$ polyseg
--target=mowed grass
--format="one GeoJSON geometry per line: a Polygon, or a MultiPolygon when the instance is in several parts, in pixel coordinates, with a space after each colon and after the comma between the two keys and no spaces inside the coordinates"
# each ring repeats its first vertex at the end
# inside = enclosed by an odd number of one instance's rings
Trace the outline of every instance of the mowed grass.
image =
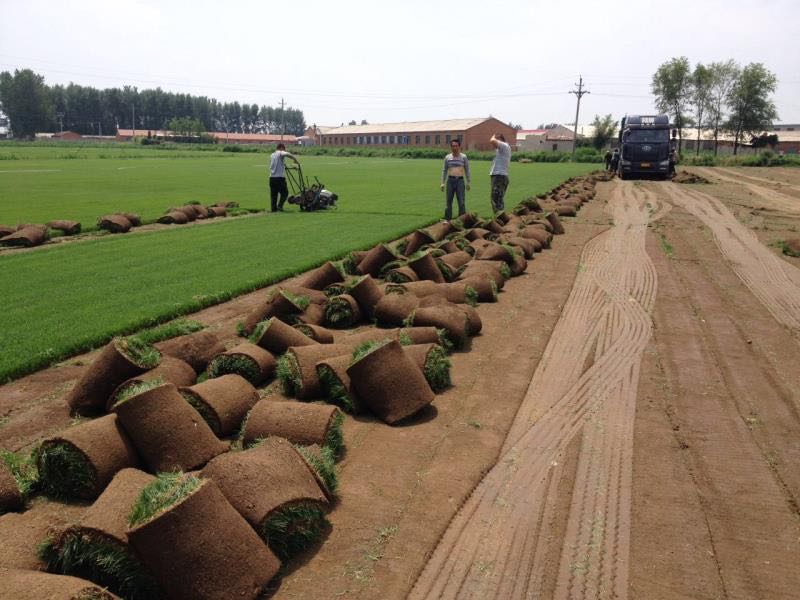
{"type": "MultiPolygon", "coordinates": [[[[0,303],[0,381],[14,378],[103,343],[116,334],[132,332],[275,282],[358,248],[366,248],[382,240],[393,239],[441,217],[443,199],[438,187],[439,161],[315,157],[302,161],[341,197],[341,207],[337,211],[303,214],[293,207],[286,213],[261,215],[194,226],[175,226],[166,230],[110,236],[0,255],[0,303]]],[[[158,165],[138,180],[142,189],[170,189],[156,197],[167,205],[201,197],[237,199],[244,207],[266,203],[263,156],[227,156],[157,159],[162,176],[156,174],[158,165]],[[195,190],[196,195],[177,196],[183,190],[195,190]]],[[[62,206],[78,213],[88,205],[109,207],[117,193],[110,177],[100,176],[116,159],[61,160],[40,161],[64,167],[59,178],[73,178],[74,196],[62,206]],[[96,174],[95,185],[81,180],[71,166],[75,162],[88,163],[74,167],[80,172],[93,165],[96,174]]],[[[508,203],[550,188],[568,176],[591,170],[591,165],[549,164],[512,165],[512,191],[508,203]]],[[[5,211],[10,207],[19,212],[25,204],[40,211],[38,217],[28,216],[23,220],[42,221],[54,217],[45,185],[35,178],[28,182],[41,202],[28,204],[18,190],[12,192],[0,173],[0,222],[9,222],[5,211]]],[[[488,163],[476,162],[473,166],[475,182],[467,206],[475,209],[480,196],[488,206],[488,163]]],[[[131,182],[119,185],[120,193],[145,205],[149,202],[132,192],[138,186],[131,182]]],[[[0,163],[1,170],[24,161],[16,160],[0,163]]],[[[157,210],[151,195],[151,210],[157,210]]]]}

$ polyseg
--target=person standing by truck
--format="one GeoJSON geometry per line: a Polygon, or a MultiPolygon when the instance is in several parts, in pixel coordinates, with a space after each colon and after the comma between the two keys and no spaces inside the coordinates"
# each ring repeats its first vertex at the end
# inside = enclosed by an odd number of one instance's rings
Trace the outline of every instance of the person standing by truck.
{"type": "Polygon", "coordinates": [[[607,150],[604,156],[605,168],[606,172],[610,170],[611,161],[612,157],[611,149],[607,150]]]}
{"type": "Polygon", "coordinates": [[[611,159],[610,163],[611,167],[611,171],[616,173],[618,169],[620,157],[619,153],[619,149],[614,149],[611,159]]]}
{"type": "Polygon", "coordinates": [[[511,157],[511,146],[506,142],[503,134],[493,134],[490,141],[496,152],[490,171],[491,185],[491,201],[493,212],[497,213],[504,210],[504,197],[509,184],[509,169],[511,157]]]}
{"type": "Polygon", "coordinates": [[[444,219],[449,221],[452,217],[452,208],[453,196],[456,196],[458,204],[458,216],[466,214],[465,201],[465,189],[470,190],[471,177],[469,163],[466,155],[461,152],[460,140],[454,138],[451,142],[451,153],[445,157],[442,172],[440,189],[444,192],[446,187],[446,199],[444,219]]]}
{"type": "Polygon", "coordinates": [[[271,212],[283,211],[283,206],[288,197],[288,188],[286,180],[285,167],[284,159],[288,158],[299,164],[298,159],[292,154],[287,152],[283,143],[279,143],[275,152],[271,155],[269,168],[270,176],[269,180],[271,199],[271,212]]]}

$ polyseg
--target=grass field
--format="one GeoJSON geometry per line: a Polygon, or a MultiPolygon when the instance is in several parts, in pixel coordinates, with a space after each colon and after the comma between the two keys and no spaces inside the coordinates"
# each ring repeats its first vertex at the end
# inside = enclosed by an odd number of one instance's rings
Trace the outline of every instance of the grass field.
{"type": "MultiPolygon", "coordinates": [[[[302,164],[341,196],[339,210],[305,215],[293,211],[158,231],[112,236],[0,255],[0,303],[0,380],[14,378],[100,344],[116,333],[123,333],[210,305],[290,276],[350,250],[394,238],[441,217],[443,201],[438,185],[440,161],[357,158],[307,157],[302,164]]],[[[183,157],[127,159],[111,158],[65,159],[43,153],[42,157],[0,161],[0,224],[66,218],[91,219],[98,214],[124,208],[155,219],[166,207],[190,201],[237,200],[245,207],[264,207],[267,203],[264,156],[215,154],[183,157]]],[[[567,177],[592,170],[592,164],[512,164],[509,203],[550,188],[567,177]]],[[[473,163],[474,183],[467,207],[488,215],[488,162],[473,163]]]]}

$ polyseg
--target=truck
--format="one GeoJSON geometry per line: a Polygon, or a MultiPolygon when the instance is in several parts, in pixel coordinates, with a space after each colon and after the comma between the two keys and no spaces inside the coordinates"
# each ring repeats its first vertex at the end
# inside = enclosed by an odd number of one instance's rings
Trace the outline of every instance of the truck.
{"type": "MultiPolygon", "coordinates": [[[[674,143],[670,136],[670,124],[668,115],[627,115],[620,121],[619,141],[620,157],[617,169],[617,173],[620,179],[628,179],[636,176],[651,175],[667,180],[672,174],[674,143]]],[[[672,131],[673,139],[676,132],[672,131]]]]}

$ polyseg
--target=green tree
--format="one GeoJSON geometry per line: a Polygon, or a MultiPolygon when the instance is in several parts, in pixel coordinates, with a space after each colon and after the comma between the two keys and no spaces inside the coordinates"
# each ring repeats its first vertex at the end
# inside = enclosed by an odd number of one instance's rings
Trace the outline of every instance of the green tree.
{"type": "Polygon", "coordinates": [[[688,57],[679,57],[662,64],[653,76],[651,87],[652,92],[656,100],[655,105],[658,110],[670,116],[678,130],[679,142],[677,147],[680,154],[682,147],[682,130],[687,120],[686,115],[688,111],[691,85],[691,71],[688,57]]]}
{"type": "Polygon", "coordinates": [[[591,145],[598,151],[603,149],[616,135],[617,125],[611,114],[608,114],[602,118],[596,114],[591,124],[593,128],[593,135],[591,139],[591,145]]]}
{"type": "Polygon", "coordinates": [[[690,99],[693,110],[695,125],[697,129],[697,136],[696,155],[699,155],[700,150],[701,132],[702,128],[706,127],[712,101],[712,86],[714,78],[712,69],[703,65],[702,63],[698,63],[693,70],[691,77],[690,99]]]}
{"type": "Polygon", "coordinates": [[[740,68],[732,59],[725,62],[714,62],[709,65],[712,76],[707,122],[713,130],[714,140],[714,154],[717,155],[719,133],[723,126],[725,120],[728,97],[740,74],[740,68]]]}
{"type": "Polygon", "coordinates": [[[12,134],[18,138],[33,138],[37,132],[45,131],[53,127],[55,114],[49,92],[42,76],[35,74],[31,69],[15,70],[13,77],[9,72],[0,72],[0,109],[9,117],[12,134]]]}
{"type": "Polygon", "coordinates": [[[739,142],[746,135],[756,135],[771,127],[772,122],[778,118],[776,108],[770,96],[775,90],[777,83],[777,77],[760,63],[750,63],[742,69],[741,73],[732,88],[728,96],[728,102],[730,113],[727,123],[727,127],[734,135],[734,155],[737,154],[739,142]]]}
{"type": "Polygon", "coordinates": [[[181,118],[173,118],[168,123],[167,128],[175,134],[188,140],[194,137],[198,137],[205,132],[205,128],[200,120],[187,117],[181,118]]]}

